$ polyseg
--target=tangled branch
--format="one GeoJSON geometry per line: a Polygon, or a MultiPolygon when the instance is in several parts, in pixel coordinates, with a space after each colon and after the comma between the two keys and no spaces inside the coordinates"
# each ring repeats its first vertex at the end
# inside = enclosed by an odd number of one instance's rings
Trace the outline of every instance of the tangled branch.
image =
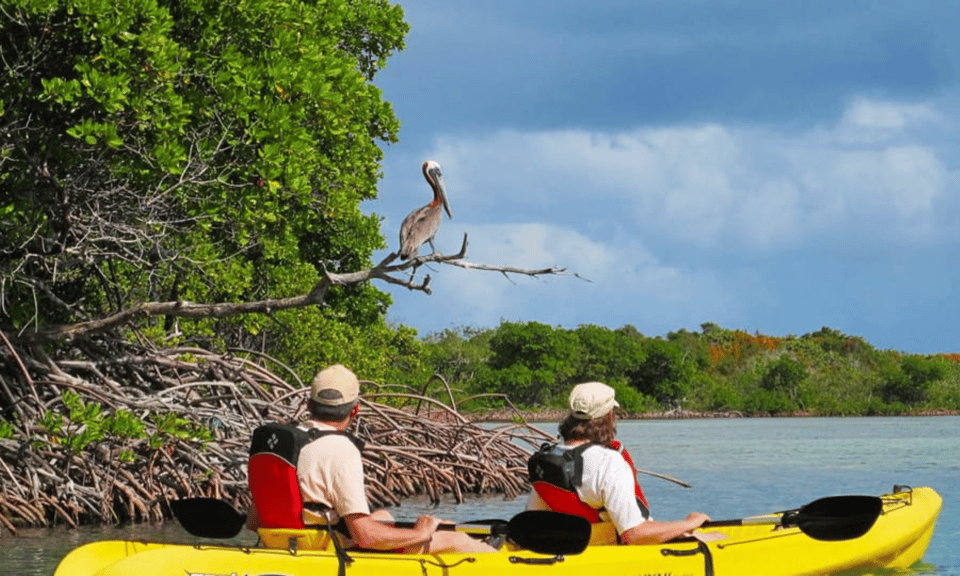
{"type": "MultiPolygon", "coordinates": [[[[5,368],[0,383],[19,397],[19,427],[7,438],[0,437],[0,526],[14,533],[20,526],[78,525],[91,522],[158,521],[169,516],[166,501],[191,496],[223,498],[242,508],[249,505],[246,476],[246,459],[251,431],[263,422],[302,418],[306,387],[289,383],[268,368],[266,359],[247,353],[222,355],[195,348],[148,352],[107,361],[78,360],[41,363],[7,349],[0,356],[5,368]],[[31,377],[10,378],[10,365],[21,362],[31,377]],[[37,398],[26,389],[36,386],[37,398]]],[[[527,489],[526,460],[531,450],[550,437],[545,432],[522,423],[499,426],[473,423],[453,406],[423,395],[380,392],[366,382],[356,434],[368,443],[363,455],[370,503],[375,506],[397,505],[406,498],[425,495],[435,502],[446,496],[462,502],[465,494],[497,493],[512,498],[527,489]]]]}

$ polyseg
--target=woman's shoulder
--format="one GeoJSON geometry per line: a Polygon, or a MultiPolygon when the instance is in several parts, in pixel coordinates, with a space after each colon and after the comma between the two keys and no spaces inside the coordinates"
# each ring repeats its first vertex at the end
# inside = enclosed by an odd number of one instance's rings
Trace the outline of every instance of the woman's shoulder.
{"type": "Polygon", "coordinates": [[[593,443],[583,452],[583,457],[586,459],[605,462],[624,462],[624,460],[618,451],[610,447],[601,444],[593,443]]]}

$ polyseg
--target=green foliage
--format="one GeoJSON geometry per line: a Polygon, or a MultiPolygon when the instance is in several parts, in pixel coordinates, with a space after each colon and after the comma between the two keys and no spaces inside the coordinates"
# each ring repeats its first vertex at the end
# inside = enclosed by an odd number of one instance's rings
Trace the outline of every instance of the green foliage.
{"type": "MultiPolygon", "coordinates": [[[[669,333],[666,339],[682,351],[683,358],[688,362],[692,362],[697,370],[707,370],[710,366],[710,347],[708,339],[695,332],[690,332],[685,329],[669,333]]],[[[711,324],[707,324],[709,329],[720,328],[711,324]]]]}
{"type": "Polygon", "coordinates": [[[594,325],[583,325],[572,331],[579,341],[579,345],[582,352],[576,356],[579,360],[579,367],[571,379],[575,381],[606,381],[622,377],[644,359],[643,336],[630,325],[614,331],[594,325]]]}
{"type": "Polygon", "coordinates": [[[879,392],[886,403],[901,403],[907,406],[915,406],[926,400],[928,390],[932,382],[942,379],[948,374],[949,366],[944,359],[936,357],[914,356],[904,356],[899,365],[891,364],[884,367],[881,373],[882,377],[882,383],[879,388],[879,392]]]}
{"type": "Polygon", "coordinates": [[[960,411],[960,380],[954,372],[950,377],[931,383],[930,387],[927,392],[927,403],[934,409],[945,410],[960,411]]]}
{"type": "Polygon", "coordinates": [[[877,350],[861,339],[827,328],[803,336],[771,337],[727,329],[706,322],[701,333],[682,330],[661,338],[645,337],[630,325],[613,330],[586,324],[571,331],[535,323],[503,323],[497,329],[479,330],[465,328],[427,337],[423,342],[425,368],[447,377],[459,389],[473,393],[494,392],[506,394],[516,403],[529,408],[564,408],[570,388],[581,381],[598,380],[613,385],[625,413],[657,412],[677,408],[704,411],[733,411],[751,414],[877,415],[929,410],[960,410],[960,355],[917,356],[877,350]]]}
{"type": "Polygon", "coordinates": [[[447,329],[440,333],[428,335],[423,342],[423,364],[430,369],[427,378],[434,373],[440,374],[454,387],[469,391],[478,373],[479,367],[484,366],[490,354],[490,342],[491,331],[480,331],[462,327],[457,329],[447,329]]]}
{"type": "Polygon", "coordinates": [[[558,396],[561,392],[561,387],[554,373],[548,370],[531,368],[521,363],[516,363],[499,369],[480,372],[479,385],[491,392],[505,394],[514,402],[523,406],[544,407],[555,405],[559,402],[558,396]]]}
{"type": "MultiPolygon", "coordinates": [[[[0,213],[9,224],[0,239],[3,321],[14,329],[97,318],[151,301],[244,302],[309,293],[324,272],[355,271],[370,264],[373,251],[385,245],[377,215],[362,214],[359,203],[375,197],[382,155],[379,143],[396,141],[400,124],[372,81],[391,54],[402,48],[407,28],[401,8],[383,0],[327,0],[323,2],[247,0],[240,4],[200,0],[105,3],[99,0],[10,0],[0,12],[0,64],[4,82],[0,84],[0,213]]],[[[342,343],[366,327],[377,344],[356,362],[385,375],[398,352],[390,343],[409,347],[410,334],[384,325],[389,296],[366,284],[329,289],[322,320],[278,322],[255,316],[198,320],[144,319],[135,329],[159,342],[185,334],[219,345],[256,348],[290,347],[294,352],[313,352],[304,341],[331,336],[342,343]],[[309,331],[322,322],[324,333],[309,331]]]]}
{"type": "Polygon", "coordinates": [[[576,337],[568,331],[558,330],[540,323],[503,323],[490,339],[490,355],[487,361],[487,369],[479,375],[480,384],[489,391],[507,394],[516,402],[524,405],[539,406],[556,405],[564,394],[569,382],[577,372],[579,346],[576,337]]]}
{"type": "Polygon", "coordinates": [[[102,427],[104,433],[109,434],[121,440],[132,440],[146,437],[145,423],[129,411],[120,409],[116,411],[109,417],[104,420],[102,427]]]}
{"type": "Polygon", "coordinates": [[[873,349],[862,338],[849,336],[837,330],[826,327],[822,327],[819,331],[803,335],[802,339],[810,341],[820,347],[823,351],[828,353],[832,352],[840,354],[849,355],[873,349]]]}
{"type": "Polygon", "coordinates": [[[947,375],[948,369],[948,363],[944,359],[934,356],[933,357],[927,356],[909,355],[904,357],[901,363],[901,368],[906,375],[917,385],[927,387],[930,383],[943,378],[947,375]]]}
{"type": "Polygon", "coordinates": [[[691,388],[692,398],[687,407],[691,409],[709,412],[745,411],[744,399],[738,388],[730,385],[726,382],[703,372],[697,372],[692,379],[691,388]]]}
{"type": "Polygon", "coordinates": [[[14,438],[15,428],[13,423],[6,420],[0,420],[0,439],[5,439],[14,438]]]}
{"type": "Polygon", "coordinates": [[[154,449],[180,441],[198,442],[203,443],[212,440],[213,436],[209,428],[194,422],[182,416],[172,413],[152,414],[149,418],[156,431],[148,437],[148,445],[154,449]]]}
{"type": "Polygon", "coordinates": [[[308,309],[280,311],[273,316],[271,323],[261,328],[262,332],[269,335],[266,339],[272,343],[270,350],[271,355],[283,360],[285,365],[294,369],[300,381],[309,383],[318,371],[331,364],[340,363],[350,367],[363,379],[378,382],[423,382],[432,374],[423,367],[422,352],[423,344],[418,340],[413,329],[405,327],[390,328],[382,318],[373,318],[357,326],[346,316],[325,308],[308,308],[308,309]]]}
{"type": "Polygon", "coordinates": [[[641,393],[624,381],[608,379],[604,382],[614,388],[621,411],[630,414],[639,414],[658,410],[660,406],[656,400],[652,397],[641,393]]]}
{"type": "Polygon", "coordinates": [[[784,391],[791,395],[795,395],[800,385],[807,376],[806,369],[797,361],[788,355],[784,355],[768,365],[760,383],[761,387],[767,390],[774,391],[784,391]]]}
{"type": "MultiPolygon", "coordinates": [[[[127,410],[117,410],[108,414],[100,404],[92,401],[84,402],[78,393],[66,389],[61,395],[62,405],[61,410],[47,409],[39,423],[40,428],[52,444],[60,445],[74,454],[80,454],[89,447],[101,442],[109,441],[119,447],[118,458],[124,462],[132,462],[137,458],[131,446],[146,438],[148,447],[155,449],[180,441],[204,443],[212,439],[212,432],[206,427],[196,423],[183,416],[171,413],[149,415],[145,422],[127,410]]],[[[5,429],[0,421],[0,433],[5,429]]]]}
{"type": "Polygon", "coordinates": [[[683,352],[675,343],[657,338],[645,340],[643,347],[646,355],[641,362],[630,371],[631,383],[637,390],[654,398],[662,404],[677,408],[681,405],[689,391],[690,380],[695,368],[686,358],[683,352]]]}

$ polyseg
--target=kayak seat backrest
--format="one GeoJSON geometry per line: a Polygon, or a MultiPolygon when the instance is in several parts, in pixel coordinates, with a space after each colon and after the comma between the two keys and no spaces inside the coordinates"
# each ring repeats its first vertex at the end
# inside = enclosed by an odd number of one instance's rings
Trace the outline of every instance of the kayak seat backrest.
{"type": "Polygon", "coordinates": [[[304,529],[302,516],[303,504],[296,473],[296,468],[277,455],[268,453],[260,453],[250,457],[248,464],[249,485],[261,527],[266,528],[295,529],[304,529]]]}
{"type": "Polygon", "coordinates": [[[262,528],[303,529],[303,500],[297,477],[297,466],[300,450],[309,440],[307,433],[292,426],[272,423],[259,426],[253,433],[248,464],[248,479],[252,497],[260,522],[262,528]]]}
{"type": "Polygon", "coordinates": [[[533,481],[533,487],[539,497],[554,511],[583,517],[592,523],[600,522],[599,511],[584,503],[575,492],[564,489],[545,481],[533,481]]]}

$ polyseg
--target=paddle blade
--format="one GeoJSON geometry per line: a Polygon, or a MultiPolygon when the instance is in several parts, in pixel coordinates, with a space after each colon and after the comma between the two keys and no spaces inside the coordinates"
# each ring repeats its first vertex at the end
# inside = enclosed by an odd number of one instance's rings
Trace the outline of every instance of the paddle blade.
{"type": "MultiPolygon", "coordinates": [[[[563,555],[578,554],[584,551],[589,543],[591,534],[591,526],[589,521],[582,517],[550,511],[525,511],[513,517],[505,526],[507,538],[519,546],[538,553],[554,555],[563,555]]],[[[495,524],[492,529],[498,529],[495,524]]]]}
{"type": "Polygon", "coordinates": [[[796,526],[803,532],[812,538],[824,541],[837,541],[853,539],[864,535],[870,530],[881,513],[883,506],[881,498],[869,496],[833,496],[820,499],[803,506],[797,511],[784,513],[782,522],[784,526],[796,526]]]}
{"type": "Polygon", "coordinates": [[[186,498],[178,500],[169,501],[172,513],[187,532],[195,536],[207,538],[231,538],[237,536],[246,522],[246,516],[238,511],[225,501],[212,498],[186,498]]]}
{"type": "Polygon", "coordinates": [[[837,541],[853,539],[864,535],[870,530],[881,513],[883,505],[881,498],[869,496],[832,496],[816,500],[797,509],[770,515],[750,517],[737,520],[708,521],[704,526],[729,526],[755,524],[778,524],[784,527],[797,527],[804,533],[814,539],[824,541],[837,541]]]}

